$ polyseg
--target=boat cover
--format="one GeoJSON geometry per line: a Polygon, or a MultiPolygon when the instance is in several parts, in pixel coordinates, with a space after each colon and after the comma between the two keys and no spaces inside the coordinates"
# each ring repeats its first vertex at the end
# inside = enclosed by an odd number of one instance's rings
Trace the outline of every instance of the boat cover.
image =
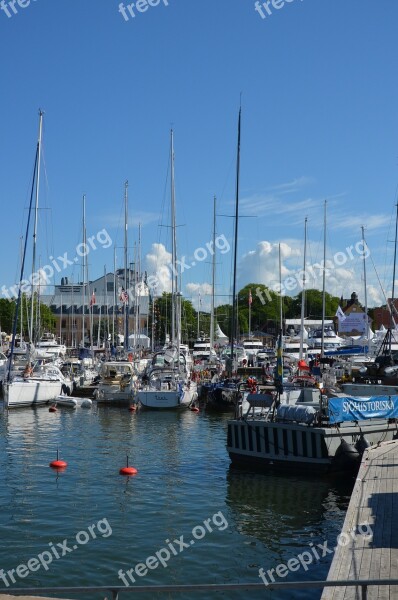
{"type": "Polygon", "coordinates": [[[312,406],[294,405],[281,404],[277,410],[277,417],[279,420],[295,422],[307,424],[312,424],[314,420],[317,413],[317,410],[312,406]]]}
{"type": "Polygon", "coordinates": [[[270,394],[248,394],[246,398],[252,408],[253,407],[270,408],[274,402],[274,397],[270,394]]]}

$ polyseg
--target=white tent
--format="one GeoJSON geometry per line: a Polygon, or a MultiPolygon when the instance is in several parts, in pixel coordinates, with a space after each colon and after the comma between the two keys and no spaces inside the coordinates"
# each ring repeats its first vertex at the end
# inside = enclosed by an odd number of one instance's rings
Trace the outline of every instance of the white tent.
{"type": "Polygon", "coordinates": [[[143,349],[149,349],[151,344],[151,341],[149,337],[143,334],[132,334],[130,335],[129,336],[129,346],[132,347],[136,346],[143,349]]]}
{"type": "Polygon", "coordinates": [[[230,342],[228,338],[222,331],[219,325],[219,324],[216,325],[215,336],[215,342],[219,345],[221,346],[226,345],[230,342]]]}

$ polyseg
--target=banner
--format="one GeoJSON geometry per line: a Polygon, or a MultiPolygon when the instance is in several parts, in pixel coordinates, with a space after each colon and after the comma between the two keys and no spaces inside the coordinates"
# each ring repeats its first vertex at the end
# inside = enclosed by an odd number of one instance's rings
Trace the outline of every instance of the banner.
{"type": "Polygon", "coordinates": [[[358,335],[363,335],[366,331],[366,314],[363,312],[352,312],[348,315],[345,315],[346,318],[343,320],[339,319],[338,329],[339,333],[345,333],[347,334],[352,333],[358,335]]]}
{"type": "Polygon", "coordinates": [[[361,421],[373,418],[381,418],[385,419],[398,418],[398,396],[375,396],[370,398],[352,397],[347,397],[329,398],[328,405],[330,424],[349,421],[361,421]]]}

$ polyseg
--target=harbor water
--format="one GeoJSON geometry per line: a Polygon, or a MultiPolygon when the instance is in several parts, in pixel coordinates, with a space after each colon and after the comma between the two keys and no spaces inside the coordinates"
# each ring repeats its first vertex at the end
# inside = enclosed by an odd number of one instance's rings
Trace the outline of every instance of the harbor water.
{"type": "MultiPolygon", "coordinates": [[[[313,580],[326,578],[354,482],[350,479],[315,478],[291,475],[256,474],[231,468],[226,448],[226,425],[229,415],[211,415],[183,410],[179,412],[130,412],[125,408],[94,406],[91,410],[58,409],[54,414],[45,407],[0,412],[0,469],[1,593],[12,593],[12,587],[188,584],[201,583],[261,583],[259,568],[266,572],[318,547],[318,558],[293,570],[280,568],[275,581],[313,580]],[[57,448],[68,466],[63,472],[54,471],[48,464],[56,458],[57,448]],[[118,473],[126,464],[126,455],[139,474],[125,478],[118,473]],[[327,541],[328,553],[321,551],[327,541]]],[[[264,586],[264,591],[250,594],[244,591],[213,594],[218,598],[319,598],[321,591],[272,592],[264,586]]],[[[166,595],[156,597],[184,598],[184,594],[166,595]]],[[[213,596],[202,592],[188,598],[213,596]]],[[[137,597],[150,599],[149,593],[137,597]]]]}

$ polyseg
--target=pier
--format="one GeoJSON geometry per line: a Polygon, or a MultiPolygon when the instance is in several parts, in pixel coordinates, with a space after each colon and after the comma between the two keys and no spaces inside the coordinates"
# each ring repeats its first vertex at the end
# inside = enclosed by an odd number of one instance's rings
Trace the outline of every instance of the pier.
{"type": "Polygon", "coordinates": [[[328,582],[349,580],[347,581],[369,580],[368,588],[338,586],[340,587],[326,587],[320,600],[358,600],[364,598],[368,600],[392,600],[398,598],[398,585],[372,585],[371,580],[389,580],[396,577],[398,568],[398,526],[395,518],[398,513],[398,440],[382,443],[365,451],[347,512],[342,531],[338,539],[334,557],[328,576],[328,582]]]}

